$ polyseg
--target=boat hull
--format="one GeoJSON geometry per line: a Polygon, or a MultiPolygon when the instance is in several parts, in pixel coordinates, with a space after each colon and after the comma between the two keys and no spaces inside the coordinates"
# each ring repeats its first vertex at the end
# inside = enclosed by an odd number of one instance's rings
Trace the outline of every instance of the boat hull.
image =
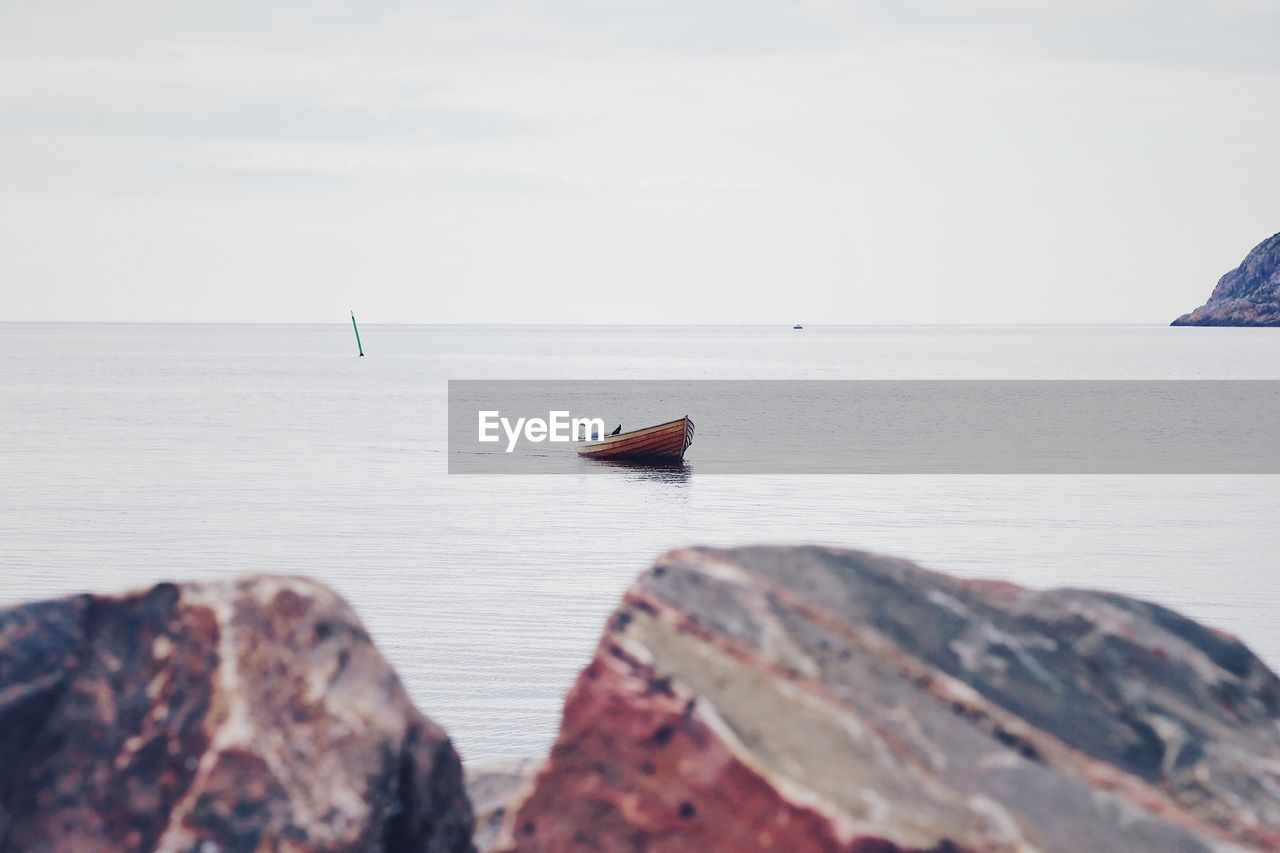
{"type": "Polygon", "coordinates": [[[685,453],[692,442],[694,433],[694,423],[687,416],[677,420],[597,440],[585,442],[577,451],[580,457],[612,461],[636,461],[669,463],[682,461],[685,453]]]}

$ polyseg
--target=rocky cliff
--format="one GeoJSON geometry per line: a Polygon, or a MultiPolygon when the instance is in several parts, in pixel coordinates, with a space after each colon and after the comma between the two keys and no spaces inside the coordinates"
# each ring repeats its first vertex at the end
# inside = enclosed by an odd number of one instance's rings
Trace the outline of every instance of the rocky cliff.
{"type": "Polygon", "coordinates": [[[324,586],[296,578],[249,578],[234,583],[161,585],[145,592],[117,597],[82,596],[0,610],[0,850],[11,851],[327,851],[464,851],[470,849],[472,825],[458,758],[443,731],[417,712],[349,607],[324,586]]]}
{"type": "Polygon", "coordinates": [[[1222,276],[1205,304],[1173,321],[1173,325],[1241,326],[1280,326],[1280,232],[1265,240],[1252,250],[1238,267],[1222,276]]]}
{"type": "Polygon", "coordinates": [[[1078,591],[1035,592],[1004,584],[961,581],[886,557],[813,548],[686,549],[665,555],[628,593],[567,699],[559,739],[534,781],[509,804],[498,850],[791,851],[1202,851],[1245,848],[1280,850],[1280,681],[1239,642],[1152,604],[1108,594],[1078,591]]]}

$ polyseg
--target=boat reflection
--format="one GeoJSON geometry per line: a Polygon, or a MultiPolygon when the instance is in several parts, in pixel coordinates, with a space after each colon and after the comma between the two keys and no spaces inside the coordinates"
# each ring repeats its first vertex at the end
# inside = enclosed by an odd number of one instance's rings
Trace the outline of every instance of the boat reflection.
{"type": "Polygon", "coordinates": [[[669,463],[616,460],[606,460],[584,459],[583,463],[591,471],[608,469],[616,472],[626,479],[633,480],[679,484],[686,484],[693,471],[693,466],[684,461],[669,463]]]}

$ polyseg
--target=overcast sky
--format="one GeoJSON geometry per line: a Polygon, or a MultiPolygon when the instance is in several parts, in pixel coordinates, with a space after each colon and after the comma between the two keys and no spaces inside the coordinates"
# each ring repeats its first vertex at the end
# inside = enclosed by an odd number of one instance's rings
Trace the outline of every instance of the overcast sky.
{"type": "Polygon", "coordinates": [[[353,307],[365,322],[762,322],[852,323],[1165,322],[1203,302],[1218,277],[1280,226],[1280,3],[1266,0],[764,2],[760,0],[562,0],[558,2],[247,2],[0,0],[0,319],[336,321],[353,307]]]}

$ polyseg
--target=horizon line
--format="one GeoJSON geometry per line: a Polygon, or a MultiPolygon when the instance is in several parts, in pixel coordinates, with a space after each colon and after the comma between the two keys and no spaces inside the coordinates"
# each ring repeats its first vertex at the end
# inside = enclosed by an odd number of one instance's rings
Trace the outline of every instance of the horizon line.
{"type": "MultiPolygon", "coordinates": [[[[416,321],[397,322],[363,321],[369,326],[476,327],[530,328],[535,327],[604,327],[689,328],[703,327],[724,328],[780,328],[793,329],[794,325],[783,322],[689,322],[685,323],[635,322],[425,322],[416,321]]],[[[1171,326],[1173,321],[1139,320],[1064,322],[1026,321],[909,322],[827,323],[802,323],[803,330],[815,328],[940,327],[1066,327],[1171,326]]],[[[0,319],[0,325],[139,325],[262,326],[328,326],[349,324],[350,316],[335,321],[255,320],[20,320],[0,319]]]]}

